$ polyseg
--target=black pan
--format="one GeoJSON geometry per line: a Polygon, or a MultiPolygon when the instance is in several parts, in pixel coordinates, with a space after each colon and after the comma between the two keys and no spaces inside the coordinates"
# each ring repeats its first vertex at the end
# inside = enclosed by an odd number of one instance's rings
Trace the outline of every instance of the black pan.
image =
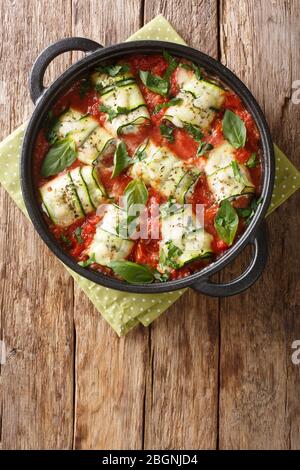
{"type": "Polygon", "coordinates": [[[119,44],[105,48],[92,40],[81,38],[66,38],[51,45],[42,52],[34,63],[30,77],[30,89],[31,97],[36,106],[24,136],[21,159],[21,184],[24,199],[28,213],[38,233],[54,254],[70,268],[78,274],[98,284],[117,290],[139,293],[160,293],[190,287],[202,293],[218,297],[234,295],[240,293],[251,286],[263,272],[267,258],[267,243],[264,219],[271,199],[274,179],[274,155],[271,135],[263,113],[255,99],[245,85],[228,69],[216,60],[197,50],[189,47],[161,41],[137,41],[119,44]],[[235,244],[224,255],[204,269],[185,278],[161,283],[136,285],[127,283],[78,265],[62,248],[51,234],[44,219],[38,203],[33,181],[32,163],[35,141],[48,112],[60,95],[76,81],[101,62],[109,60],[115,61],[127,55],[141,53],[148,54],[161,53],[164,49],[171,54],[188,59],[205,68],[207,72],[218,77],[240,96],[248,110],[252,115],[260,132],[262,149],[263,180],[262,185],[262,201],[247,229],[235,244]],[[253,248],[253,257],[247,269],[237,278],[227,283],[219,284],[210,281],[210,277],[230,263],[249,243],[253,248]],[[44,74],[49,64],[57,56],[72,49],[86,52],[86,56],[70,67],[46,89],[43,85],[44,74]]]}

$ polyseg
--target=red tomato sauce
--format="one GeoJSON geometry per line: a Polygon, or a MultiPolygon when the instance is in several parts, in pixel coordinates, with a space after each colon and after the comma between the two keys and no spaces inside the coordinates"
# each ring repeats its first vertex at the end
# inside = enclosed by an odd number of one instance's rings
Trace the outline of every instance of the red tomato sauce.
{"type": "MultiPolygon", "coordinates": [[[[166,146],[180,159],[184,160],[187,165],[195,166],[202,171],[208,155],[197,156],[199,143],[186,129],[175,128],[173,132],[173,142],[162,136],[160,128],[166,110],[163,106],[157,113],[157,106],[167,102],[179,92],[175,71],[170,78],[170,90],[168,99],[148,89],[141,81],[139,77],[139,70],[149,71],[153,74],[163,77],[169,65],[167,60],[161,55],[136,55],[125,60],[130,66],[139,86],[149,111],[151,120],[149,125],[142,126],[137,134],[123,134],[122,139],[126,145],[129,155],[133,156],[137,147],[149,137],[158,145],[166,146]]],[[[260,159],[260,136],[254,120],[238,96],[231,91],[225,91],[225,104],[221,111],[217,112],[209,132],[203,132],[203,141],[215,147],[221,144],[224,140],[222,125],[222,120],[225,109],[229,109],[239,116],[244,122],[247,130],[247,140],[244,148],[236,150],[235,154],[238,162],[242,164],[246,164],[254,151],[260,159]]],[[[51,231],[67,252],[78,261],[87,259],[85,253],[93,239],[97,224],[101,219],[95,212],[79,220],[67,228],[57,227],[46,217],[51,231]]],[[[84,93],[82,93],[84,79],[74,84],[56,103],[51,110],[55,118],[70,107],[84,114],[90,114],[99,122],[101,126],[105,124],[106,114],[100,111],[101,98],[93,88],[88,86],[84,93]]],[[[204,229],[213,236],[212,246],[214,257],[218,257],[229,248],[224,241],[220,239],[214,226],[214,222],[218,207],[208,186],[206,178],[202,172],[198,180],[190,201],[195,209],[197,204],[202,204],[204,208],[204,229]]],[[[124,173],[112,179],[113,154],[106,156],[104,164],[99,170],[100,179],[107,192],[118,202],[132,178],[124,173]]],[[[136,240],[128,259],[138,263],[146,264],[153,268],[157,268],[159,261],[159,239],[153,239],[149,238],[136,240]]],[[[46,130],[42,129],[38,135],[34,155],[33,172],[36,186],[40,187],[52,178],[42,178],[41,173],[41,165],[50,145],[46,137],[46,130]]],[[[170,274],[170,279],[177,279],[186,276],[205,267],[211,260],[205,260],[195,261],[180,269],[172,270],[170,274]]],[[[151,188],[148,188],[147,208],[150,214],[153,206],[165,202],[165,198],[151,188]]],[[[254,168],[249,168],[251,178],[259,195],[261,184],[261,163],[254,168]]],[[[249,205],[249,196],[239,198],[233,202],[233,207],[243,209],[249,205]]],[[[151,219],[150,215],[146,221],[149,235],[154,227],[159,233],[159,219],[151,219]]],[[[94,264],[92,267],[111,276],[113,272],[108,268],[94,264]]],[[[244,220],[240,219],[237,236],[244,230],[245,226],[244,220]]],[[[66,171],[83,164],[76,160],[66,171]]]]}

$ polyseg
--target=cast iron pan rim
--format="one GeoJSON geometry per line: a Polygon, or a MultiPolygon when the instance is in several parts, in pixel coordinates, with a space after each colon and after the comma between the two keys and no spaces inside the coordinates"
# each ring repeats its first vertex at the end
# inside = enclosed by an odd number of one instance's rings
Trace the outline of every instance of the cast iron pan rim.
{"type": "Polygon", "coordinates": [[[254,237],[267,211],[271,198],[274,180],[274,160],[273,145],[269,129],[263,113],[255,99],[246,86],[226,67],[211,57],[191,47],[160,41],[136,41],[123,43],[97,50],[91,53],[71,66],[47,88],[38,102],[27,127],[23,142],[21,158],[21,185],[25,203],[28,213],[36,229],[43,240],[59,259],[78,274],[102,286],[118,290],[137,293],[156,293],[173,291],[187,287],[202,279],[207,279],[216,272],[221,270],[235,258],[254,237]],[[139,53],[153,53],[161,51],[162,49],[197,62],[209,72],[215,74],[240,96],[256,121],[260,133],[263,153],[263,173],[262,202],[259,206],[249,226],[233,247],[224,255],[204,269],[183,279],[152,284],[129,284],[92,270],[81,267],[60,247],[48,229],[36,200],[34,188],[32,182],[31,160],[36,137],[46,113],[62,91],[67,88],[90,68],[94,67],[101,60],[110,60],[126,54],[139,53]]]}

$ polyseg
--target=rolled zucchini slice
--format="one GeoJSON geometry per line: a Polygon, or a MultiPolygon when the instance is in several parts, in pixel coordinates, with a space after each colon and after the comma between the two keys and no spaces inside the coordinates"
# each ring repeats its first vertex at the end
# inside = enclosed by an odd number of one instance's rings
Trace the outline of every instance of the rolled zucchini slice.
{"type": "Polygon", "coordinates": [[[176,96],[181,99],[180,103],[170,107],[164,116],[164,119],[170,122],[175,126],[181,128],[188,124],[198,127],[203,130],[207,130],[214,118],[215,114],[213,110],[209,108],[205,108],[205,109],[195,106],[195,100],[194,96],[190,92],[182,91],[176,96]]]}
{"type": "Polygon", "coordinates": [[[184,68],[179,66],[176,71],[176,78],[180,91],[177,97],[180,98],[180,103],[169,108],[165,114],[164,119],[170,121],[177,127],[184,127],[187,123],[196,126],[204,130],[208,129],[215,116],[215,110],[220,109],[224,101],[224,90],[216,85],[207,81],[198,79],[193,71],[184,68]]]}
{"type": "Polygon", "coordinates": [[[224,91],[222,88],[215,84],[202,79],[200,80],[198,79],[193,71],[184,69],[184,68],[179,66],[176,71],[176,77],[179,88],[183,91],[191,93],[195,99],[195,106],[204,109],[212,108],[213,109],[220,109],[223,103],[225,98],[224,91]]]}
{"type": "Polygon", "coordinates": [[[85,215],[82,208],[81,204],[77,195],[75,186],[68,172],[66,174],[59,176],[42,186],[39,190],[41,195],[42,201],[48,215],[54,224],[64,227],[68,226],[85,215]]]}
{"type": "Polygon", "coordinates": [[[89,166],[80,168],[78,167],[65,174],[58,176],[45,184],[40,189],[41,198],[46,211],[53,223],[59,226],[66,227],[70,225],[80,218],[96,209],[105,199],[105,192],[101,185],[95,169],[89,166]]]}
{"type": "Polygon", "coordinates": [[[107,205],[107,209],[103,218],[97,226],[94,238],[88,249],[87,253],[90,257],[94,254],[96,262],[104,266],[108,266],[111,261],[118,260],[123,260],[128,257],[133,247],[134,243],[133,241],[122,237],[119,235],[118,230],[119,225],[123,219],[123,211],[117,206],[111,204],[107,205]]]}
{"type": "Polygon", "coordinates": [[[146,154],[146,158],[133,164],[130,171],[133,178],[139,178],[143,179],[144,183],[151,186],[160,193],[167,197],[173,196],[177,201],[182,202],[184,201],[186,193],[191,185],[195,182],[198,177],[197,169],[193,172],[187,169],[182,160],[178,159],[168,148],[156,146],[150,139],[146,147],[143,147],[146,154]]]}
{"type": "Polygon", "coordinates": [[[108,153],[112,152],[116,145],[116,141],[111,134],[107,132],[107,130],[101,127],[97,127],[88,137],[81,147],[78,150],[78,159],[82,162],[89,165],[96,164],[108,153]]]}
{"type": "Polygon", "coordinates": [[[112,152],[116,144],[116,141],[112,135],[105,129],[99,126],[99,123],[92,117],[88,115],[84,115],[76,110],[70,108],[61,115],[53,130],[55,137],[59,140],[68,137],[72,139],[75,143],[77,148],[77,158],[83,163],[91,165],[98,163],[107,152],[112,152]]]}
{"type": "Polygon", "coordinates": [[[91,78],[94,84],[96,89],[99,94],[103,95],[111,91],[118,86],[120,87],[135,82],[133,74],[129,71],[122,71],[125,69],[121,68],[119,73],[113,74],[115,75],[110,75],[101,70],[94,73],[91,78]]]}
{"type": "Polygon", "coordinates": [[[137,133],[141,126],[148,124],[150,122],[150,118],[148,110],[145,105],[141,105],[127,114],[123,113],[118,114],[112,121],[106,120],[105,126],[113,135],[117,136],[122,134],[137,133]]]}
{"type": "Polygon", "coordinates": [[[250,174],[245,165],[238,163],[235,159],[235,150],[226,140],[223,144],[209,152],[208,159],[205,167],[205,171],[209,188],[213,194],[216,201],[220,202],[225,199],[245,194],[254,193],[255,191],[255,187],[251,180],[250,174]]]}
{"type": "Polygon", "coordinates": [[[70,108],[60,116],[54,128],[54,132],[58,140],[63,139],[69,137],[74,141],[77,147],[79,147],[85,142],[88,137],[99,125],[97,121],[93,118],[88,115],[84,115],[81,113],[71,108],[70,108]]]}
{"type": "Polygon", "coordinates": [[[101,96],[102,109],[107,115],[105,126],[114,136],[124,133],[133,133],[137,132],[140,126],[146,124],[150,121],[150,116],[141,92],[135,81],[134,76],[128,72],[125,74],[117,75],[113,77],[103,74],[94,74],[92,78],[97,87],[101,87],[99,92],[101,96]]]}
{"type": "Polygon", "coordinates": [[[162,218],[161,223],[161,230],[162,238],[160,242],[160,249],[159,268],[163,271],[168,271],[172,269],[178,269],[190,262],[211,256],[212,251],[211,244],[213,237],[208,233],[204,229],[196,220],[190,207],[185,208],[174,213],[162,218]]]}

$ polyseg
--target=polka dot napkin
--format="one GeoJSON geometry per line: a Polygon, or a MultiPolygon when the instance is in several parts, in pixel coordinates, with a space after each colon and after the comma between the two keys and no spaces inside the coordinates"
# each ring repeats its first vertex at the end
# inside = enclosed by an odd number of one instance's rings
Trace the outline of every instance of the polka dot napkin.
{"type": "MultiPolygon", "coordinates": [[[[184,290],[170,293],[158,294],[128,294],[99,286],[79,276],[68,268],[66,268],[105,319],[109,323],[119,336],[124,335],[140,322],[146,327],[182,295],[184,290]]],[[[26,214],[26,211],[20,188],[19,171],[19,159],[23,136],[26,127],[25,123],[4,140],[0,145],[0,182],[22,211],[26,214]]],[[[275,145],[276,163],[276,183],[269,213],[274,210],[296,191],[300,186],[300,174],[283,153],[275,145]]],[[[127,40],[151,39],[162,40],[184,44],[183,40],[170,25],[164,17],[159,15],[127,40]]]]}

